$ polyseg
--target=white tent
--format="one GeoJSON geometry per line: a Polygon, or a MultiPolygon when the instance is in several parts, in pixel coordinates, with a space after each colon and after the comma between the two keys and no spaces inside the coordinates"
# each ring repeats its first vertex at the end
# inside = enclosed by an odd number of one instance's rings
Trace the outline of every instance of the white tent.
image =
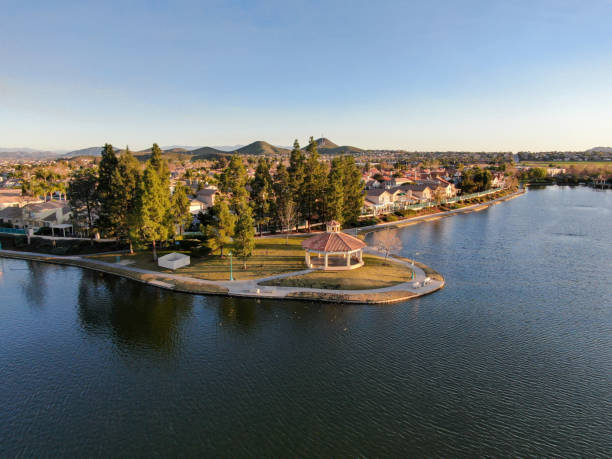
{"type": "Polygon", "coordinates": [[[190,256],[179,253],[174,252],[160,257],[158,259],[158,266],[174,270],[182,267],[190,265],[190,256]]]}

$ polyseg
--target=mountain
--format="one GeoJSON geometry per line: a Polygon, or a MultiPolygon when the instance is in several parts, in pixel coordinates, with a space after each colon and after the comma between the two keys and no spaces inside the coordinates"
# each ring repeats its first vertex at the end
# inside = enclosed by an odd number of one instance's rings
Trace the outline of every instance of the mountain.
{"type": "Polygon", "coordinates": [[[289,153],[289,150],[282,148],[277,147],[270,144],[264,141],[257,141],[236,150],[237,153],[245,155],[271,155],[284,154],[289,153]]]}
{"type": "Polygon", "coordinates": [[[0,149],[0,159],[11,160],[38,160],[53,159],[60,156],[61,152],[38,150],[25,147],[11,148],[4,147],[0,149]]]}
{"type": "Polygon", "coordinates": [[[227,152],[231,152],[236,151],[245,146],[242,144],[236,144],[238,145],[226,146],[228,145],[222,146],[213,146],[212,148],[223,151],[227,152]]]}
{"type": "Polygon", "coordinates": [[[322,137],[315,140],[319,149],[323,148],[327,149],[328,148],[336,148],[339,146],[330,140],[326,138],[322,137]]]}
{"type": "Polygon", "coordinates": [[[586,150],[586,152],[591,152],[608,153],[612,153],[612,147],[603,147],[599,146],[601,147],[594,147],[590,149],[586,150]]]}
{"type": "Polygon", "coordinates": [[[351,146],[339,146],[330,140],[324,137],[314,140],[317,144],[318,150],[320,154],[327,155],[332,155],[355,154],[361,153],[365,150],[355,147],[351,146]]]}
{"type": "MultiPolygon", "coordinates": [[[[90,147],[77,150],[71,151],[62,156],[66,158],[70,158],[80,156],[101,156],[101,153],[104,147],[100,146],[90,147]]],[[[116,148],[115,151],[119,151],[116,148]]]]}
{"type": "MultiPolygon", "coordinates": [[[[175,147],[173,148],[162,148],[163,155],[164,154],[191,154],[191,151],[181,147],[175,147]]],[[[152,150],[152,148],[148,148],[146,149],[134,152],[133,153],[134,156],[143,156],[150,155],[152,150]]]]}

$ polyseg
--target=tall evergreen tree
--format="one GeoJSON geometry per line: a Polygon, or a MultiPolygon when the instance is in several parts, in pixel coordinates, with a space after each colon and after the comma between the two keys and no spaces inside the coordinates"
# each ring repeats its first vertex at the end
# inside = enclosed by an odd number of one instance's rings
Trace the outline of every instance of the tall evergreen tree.
{"type": "MultiPolygon", "coordinates": [[[[289,177],[289,184],[292,197],[290,198],[299,205],[301,202],[301,196],[305,174],[306,160],[305,154],[301,149],[298,140],[296,139],[293,144],[293,148],[290,154],[289,167],[287,170],[289,177]]],[[[301,209],[298,207],[298,214],[301,209]]],[[[296,219],[296,225],[298,220],[296,219]]]]}
{"type": "Polygon", "coordinates": [[[156,171],[163,187],[169,191],[170,174],[167,162],[163,156],[162,150],[160,148],[157,143],[153,143],[151,151],[151,156],[149,160],[149,163],[156,171]]]}
{"type": "Polygon", "coordinates": [[[343,166],[343,221],[349,224],[353,224],[357,222],[360,216],[364,204],[365,194],[365,185],[363,181],[361,172],[355,163],[354,156],[347,155],[342,158],[343,166]]]}
{"type": "Polygon", "coordinates": [[[276,224],[281,224],[282,228],[281,220],[282,210],[285,206],[285,203],[292,200],[292,195],[290,179],[287,169],[281,161],[277,166],[276,172],[274,178],[273,188],[274,192],[274,199],[275,203],[274,208],[274,216],[276,224]]]}
{"type": "Polygon", "coordinates": [[[266,158],[260,157],[258,161],[253,180],[251,182],[251,201],[253,205],[255,222],[259,228],[260,234],[263,230],[263,225],[266,225],[270,222],[273,211],[273,207],[274,201],[271,199],[273,195],[272,179],[270,173],[270,164],[266,158]]]}
{"type": "Polygon", "coordinates": [[[250,206],[244,200],[239,206],[239,210],[238,217],[235,228],[234,241],[235,255],[242,259],[243,263],[243,269],[247,268],[247,260],[253,253],[255,245],[255,239],[254,222],[250,206]]]}
{"type": "Polygon", "coordinates": [[[248,197],[248,193],[246,189],[246,185],[248,180],[247,172],[242,159],[238,154],[233,154],[229,163],[222,173],[220,179],[220,189],[222,192],[231,194],[231,207],[236,213],[240,203],[248,197]]]}
{"type": "Polygon", "coordinates": [[[342,224],[344,217],[343,211],[344,207],[344,161],[340,158],[334,158],[332,161],[332,165],[328,175],[327,184],[324,197],[324,204],[325,210],[324,215],[326,220],[336,220],[342,224]]]}
{"type": "Polygon", "coordinates": [[[107,143],[102,150],[99,168],[99,176],[97,188],[97,196],[100,202],[99,211],[99,219],[98,226],[105,236],[115,236],[115,228],[113,222],[113,212],[117,204],[114,200],[112,189],[112,177],[118,165],[118,159],[112,145],[107,143]]]}
{"type": "Polygon", "coordinates": [[[140,163],[132,154],[127,146],[125,152],[119,157],[118,164],[111,177],[110,190],[111,202],[109,220],[110,225],[113,229],[115,235],[120,239],[129,239],[130,253],[133,253],[133,241],[130,235],[130,228],[132,224],[130,217],[133,214],[136,201],[141,173],[140,172],[140,163]]]}
{"type": "Polygon", "coordinates": [[[92,240],[93,245],[94,227],[95,217],[98,211],[97,187],[98,177],[93,169],[88,168],[77,171],[70,182],[67,193],[74,227],[78,230],[85,231],[92,240]]]}
{"type": "Polygon", "coordinates": [[[223,251],[224,247],[231,243],[234,234],[236,218],[234,214],[232,214],[225,199],[218,199],[214,205],[214,224],[206,227],[207,244],[213,252],[219,249],[220,253],[220,256],[223,257],[223,251]]]}
{"type": "Polygon", "coordinates": [[[169,228],[168,219],[170,203],[169,197],[165,190],[162,180],[159,176],[156,167],[149,161],[145,169],[142,180],[140,181],[135,210],[135,216],[134,223],[136,223],[140,237],[144,240],[151,243],[153,248],[153,260],[157,260],[156,242],[167,240],[169,233],[169,228]]]}
{"type": "Polygon", "coordinates": [[[310,230],[310,224],[316,215],[320,216],[322,208],[322,198],[325,188],[326,176],[325,165],[320,162],[319,155],[316,142],[313,137],[310,137],[310,141],[307,147],[308,155],[305,165],[305,172],[300,194],[300,210],[301,216],[307,220],[308,227],[310,230]]]}
{"type": "Polygon", "coordinates": [[[184,230],[184,226],[190,224],[193,218],[190,212],[190,202],[186,191],[186,187],[180,181],[176,186],[172,198],[170,211],[172,219],[172,223],[178,228],[178,234],[182,235],[184,230]]]}

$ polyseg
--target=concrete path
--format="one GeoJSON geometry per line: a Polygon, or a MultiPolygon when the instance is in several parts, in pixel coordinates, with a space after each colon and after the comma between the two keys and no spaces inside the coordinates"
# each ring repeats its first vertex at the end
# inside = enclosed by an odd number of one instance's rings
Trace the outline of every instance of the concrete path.
{"type": "MultiPolygon", "coordinates": [[[[149,274],[163,277],[165,280],[153,279],[147,282],[152,285],[171,289],[174,285],[167,282],[172,279],[207,285],[213,285],[227,288],[229,296],[240,296],[270,298],[285,298],[288,294],[303,292],[311,292],[335,295],[351,295],[380,293],[394,291],[407,291],[419,295],[427,294],[442,287],[444,282],[432,279],[427,285],[423,285],[426,278],[424,271],[420,268],[406,261],[394,259],[389,261],[410,267],[415,273],[414,279],[409,282],[402,283],[389,287],[376,289],[352,290],[319,289],[311,288],[263,286],[259,284],[264,281],[295,276],[309,273],[313,271],[309,269],[280,274],[263,278],[258,278],[249,280],[223,281],[206,280],[178,274],[166,273],[138,268],[79,256],[57,256],[37,253],[6,250],[0,250],[0,256],[4,255],[10,257],[21,258],[30,256],[42,261],[87,261],[89,265],[99,266],[101,270],[105,267],[119,268],[124,271],[142,274],[149,274]]],[[[375,254],[374,250],[367,251],[375,254]]]]}

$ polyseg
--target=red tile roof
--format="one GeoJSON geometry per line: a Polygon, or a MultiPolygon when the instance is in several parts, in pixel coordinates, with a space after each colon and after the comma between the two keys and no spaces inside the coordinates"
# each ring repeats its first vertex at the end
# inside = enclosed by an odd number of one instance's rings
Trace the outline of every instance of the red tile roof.
{"type": "Polygon", "coordinates": [[[302,248],[323,252],[346,252],[366,247],[366,245],[363,241],[345,233],[326,233],[328,232],[318,234],[302,242],[302,248]]]}

